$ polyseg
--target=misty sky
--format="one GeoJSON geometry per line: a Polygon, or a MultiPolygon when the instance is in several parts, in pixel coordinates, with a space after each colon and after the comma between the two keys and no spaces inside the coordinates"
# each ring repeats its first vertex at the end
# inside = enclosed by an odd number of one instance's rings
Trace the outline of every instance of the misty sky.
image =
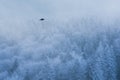
{"type": "Polygon", "coordinates": [[[120,12],[120,1],[118,0],[0,0],[0,16],[1,18],[10,17],[31,17],[29,18],[35,17],[39,17],[43,16],[47,17],[60,18],[62,17],[63,18],[75,17],[86,16],[99,16],[106,17],[104,16],[114,17],[119,16],[120,12]]]}

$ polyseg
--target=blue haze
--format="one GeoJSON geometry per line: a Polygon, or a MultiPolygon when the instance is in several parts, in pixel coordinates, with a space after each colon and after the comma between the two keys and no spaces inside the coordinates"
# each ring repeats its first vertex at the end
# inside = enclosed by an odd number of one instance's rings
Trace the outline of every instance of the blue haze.
{"type": "Polygon", "coordinates": [[[119,5],[120,1],[116,0],[100,0],[102,1],[94,0],[60,0],[62,1],[54,0],[50,0],[52,1],[46,0],[27,0],[29,1],[21,0],[1,0],[0,3],[0,80],[120,80],[120,25],[119,12],[120,14],[119,5]],[[40,21],[41,16],[45,18],[45,21],[40,21]]]}

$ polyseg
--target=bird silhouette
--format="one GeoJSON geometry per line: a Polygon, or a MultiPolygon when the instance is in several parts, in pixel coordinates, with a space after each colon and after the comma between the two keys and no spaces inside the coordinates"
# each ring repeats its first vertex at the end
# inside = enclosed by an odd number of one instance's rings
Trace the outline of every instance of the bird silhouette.
{"type": "Polygon", "coordinates": [[[44,21],[46,19],[42,18],[41,17],[40,21],[44,21]]]}

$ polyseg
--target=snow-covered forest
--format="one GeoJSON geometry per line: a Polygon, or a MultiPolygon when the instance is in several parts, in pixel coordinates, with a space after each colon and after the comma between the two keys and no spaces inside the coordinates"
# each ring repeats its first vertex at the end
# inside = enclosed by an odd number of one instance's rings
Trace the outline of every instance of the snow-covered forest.
{"type": "MultiPolygon", "coordinates": [[[[57,23],[58,25],[47,22],[42,25],[38,23],[32,23],[25,25],[25,26],[29,25],[29,29],[28,27],[26,27],[20,32],[20,28],[16,33],[9,32],[10,30],[5,34],[3,31],[3,35],[0,36],[0,80],[119,80],[120,78],[120,46],[120,31],[119,27],[120,25],[119,20],[117,23],[116,21],[110,24],[106,24],[95,19],[89,19],[83,19],[62,24],[63,23],[57,23]],[[22,35],[21,37],[17,37],[18,35],[22,35]]],[[[14,27],[13,30],[11,29],[14,32],[14,27]]]]}
{"type": "Polygon", "coordinates": [[[82,0],[78,1],[78,0],[73,1],[71,0],[68,2],[68,0],[64,1],[63,0],[59,1],[51,0],[52,2],[48,1],[38,0],[32,1],[34,0],[22,1],[15,0],[9,1],[5,0],[1,0],[0,3],[0,80],[120,80],[120,21],[118,13],[120,12],[119,8],[118,10],[119,1],[115,0],[106,1],[100,0],[102,1],[93,1],[91,0],[87,2],[87,0],[82,0]],[[39,21],[42,17],[46,19],[43,21],[39,21]],[[67,3],[69,7],[64,7],[67,3]],[[104,3],[104,6],[101,6],[102,3],[104,3]],[[82,4],[79,7],[79,3],[82,4]],[[71,3],[73,5],[71,8],[71,3]],[[45,6],[42,4],[46,4],[45,6]]]}

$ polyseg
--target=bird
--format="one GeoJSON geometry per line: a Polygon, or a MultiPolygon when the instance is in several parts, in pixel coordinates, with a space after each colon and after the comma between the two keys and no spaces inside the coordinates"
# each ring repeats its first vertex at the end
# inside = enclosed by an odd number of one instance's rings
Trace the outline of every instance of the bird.
{"type": "Polygon", "coordinates": [[[41,17],[40,21],[44,21],[46,19],[42,18],[41,17]]]}

